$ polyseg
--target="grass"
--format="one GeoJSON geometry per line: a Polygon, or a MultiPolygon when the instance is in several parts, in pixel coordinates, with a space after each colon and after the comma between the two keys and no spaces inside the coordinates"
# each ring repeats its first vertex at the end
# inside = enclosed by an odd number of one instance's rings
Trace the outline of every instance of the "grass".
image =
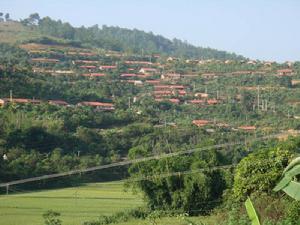
{"type": "Polygon", "coordinates": [[[43,224],[42,214],[48,210],[53,210],[61,213],[61,219],[64,225],[79,225],[86,221],[96,220],[101,215],[110,215],[116,212],[134,208],[143,205],[143,202],[140,196],[134,195],[129,192],[125,192],[123,188],[123,183],[119,182],[110,182],[108,183],[95,183],[77,187],[43,191],[29,193],[15,194],[4,196],[5,195],[0,196],[0,224],[11,225],[39,225],[43,224]]]}
{"type": "MultiPolygon", "coordinates": [[[[127,222],[120,223],[114,224],[117,225],[154,225],[152,224],[159,225],[190,225],[190,223],[179,218],[175,217],[163,217],[165,218],[158,219],[154,222],[146,219],[147,220],[131,220],[127,222]]],[[[216,225],[219,223],[214,219],[203,217],[189,217],[188,219],[196,224],[198,224],[200,225],[201,223],[207,225],[216,225]]]]}
{"type": "Polygon", "coordinates": [[[12,44],[26,40],[39,37],[42,36],[35,31],[29,28],[24,26],[21,24],[17,22],[0,22],[0,42],[8,43],[12,44]]]}

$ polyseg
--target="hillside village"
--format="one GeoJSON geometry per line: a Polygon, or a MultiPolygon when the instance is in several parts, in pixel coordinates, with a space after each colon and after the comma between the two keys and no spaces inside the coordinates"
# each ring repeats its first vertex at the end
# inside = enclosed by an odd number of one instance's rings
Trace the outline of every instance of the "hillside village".
{"type": "MultiPolygon", "coordinates": [[[[271,111],[275,112],[275,102],[264,96],[264,92],[271,91],[279,88],[283,90],[287,89],[296,91],[300,76],[297,69],[291,61],[284,64],[252,60],[197,60],[183,59],[156,54],[152,55],[140,55],[111,51],[76,48],[69,46],[49,45],[33,43],[19,45],[29,54],[32,73],[55,77],[59,76],[77,80],[89,80],[93,83],[109,82],[124,83],[134,86],[137,93],[129,97],[128,108],[132,107],[138,113],[142,113],[137,104],[145,98],[149,98],[156,102],[167,102],[184,107],[192,106],[196,110],[203,110],[228,104],[241,104],[243,91],[249,91],[257,98],[251,102],[251,111],[260,111],[266,113],[271,111]],[[256,80],[261,79],[273,81],[276,86],[272,84],[243,83],[243,79],[256,80]],[[288,80],[286,85],[280,85],[281,80],[288,80]],[[222,82],[227,82],[225,89],[222,82]],[[231,94],[226,89],[231,88],[231,94]],[[176,68],[179,63],[180,69],[176,68]]],[[[5,105],[11,102],[18,104],[38,104],[47,103],[63,107],[86,106],[101,110],[110,111],[115,110],[114,102],[118,100],[113,94],[104,102],[96,101],[68,102],[64,99],[48,99],[24,98],[20,96],[15,97],[12,92],[12,96],[0,99],[0,105],[5,105]]],[[[234,126],[225,121],[216,121],[216,118],[196,118],[190,123],[200,127],[212,124],[223,126],[234,126]]],[[[235,127],[248,131],[256,130],[256,124],[244,122],[235,127]]],[[[288,101],[294,107],[297,102],[292,99],[288,101]]],[[[295,119],[298,115],[293,115],[295,119]]]]}

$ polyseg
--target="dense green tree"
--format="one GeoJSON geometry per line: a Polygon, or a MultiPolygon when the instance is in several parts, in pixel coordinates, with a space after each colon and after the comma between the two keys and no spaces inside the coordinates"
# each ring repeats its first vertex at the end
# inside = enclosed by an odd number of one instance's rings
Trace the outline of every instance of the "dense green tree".
{"type": "Polygon", "coordinates": [[[263,193],[263,192],[271,194],[274,187],[281,176],[284,169],[287,165],[289,160],[292,156],[292,152],[287,148],[283,146],[278,146],[271,148],[266,148],[260,149],[241,160],[239,164],[236,169],[234,180],[233,192],[235,197],[238,199],[244,199],[254,193],[263,193]]]}

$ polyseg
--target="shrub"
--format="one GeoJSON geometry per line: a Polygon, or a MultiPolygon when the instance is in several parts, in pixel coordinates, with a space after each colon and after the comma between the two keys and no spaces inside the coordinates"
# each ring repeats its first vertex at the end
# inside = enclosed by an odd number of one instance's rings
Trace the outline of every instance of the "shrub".
{"type": "Polygon", "coordinates": [[[290,151],[284,150],[281,148],[274,148],[270,149],[262,149],[257,152],[250,154],[242,160],[237,167],[234,179],[233,193],[235,198],[239,200],[245,200],[245,198],[255,192],[260,193],[267,193],[271,194],[274,192],[272,190],[276,184],[288,162],[292,155],[290,151]]]}
{"type": "Polygon", "coordinates": [[[61,214],[57,212],[51,210],[47,211],[47,212],[43,214],[44,222],[45,220],[45,225],[61,225],[62,223],[60,219],[58,218],[61,214]]]}

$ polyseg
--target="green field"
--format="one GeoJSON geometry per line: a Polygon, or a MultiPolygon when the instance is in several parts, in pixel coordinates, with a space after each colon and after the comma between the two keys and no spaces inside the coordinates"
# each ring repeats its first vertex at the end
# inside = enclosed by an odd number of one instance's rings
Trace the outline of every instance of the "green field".
{"type": "Polygon", "coordinates": [[[4,195],[0,196],[0,225],[39,225],[43,224],[42,214],[48,210],[53,210],[61,213],[61,219],[64,225],[79,225],[83,223],[81,222],[95,220],[100,215],[110,215],[118,211],[122,211],[144,205],[141,196],[133,195],[130,191],[126,192],[123,187],[123,183],[119,182],[112,182],[108,183],[93,183],[78,187],[35,192],[18,194],[14,194],[6,196],[4,195]]]}

